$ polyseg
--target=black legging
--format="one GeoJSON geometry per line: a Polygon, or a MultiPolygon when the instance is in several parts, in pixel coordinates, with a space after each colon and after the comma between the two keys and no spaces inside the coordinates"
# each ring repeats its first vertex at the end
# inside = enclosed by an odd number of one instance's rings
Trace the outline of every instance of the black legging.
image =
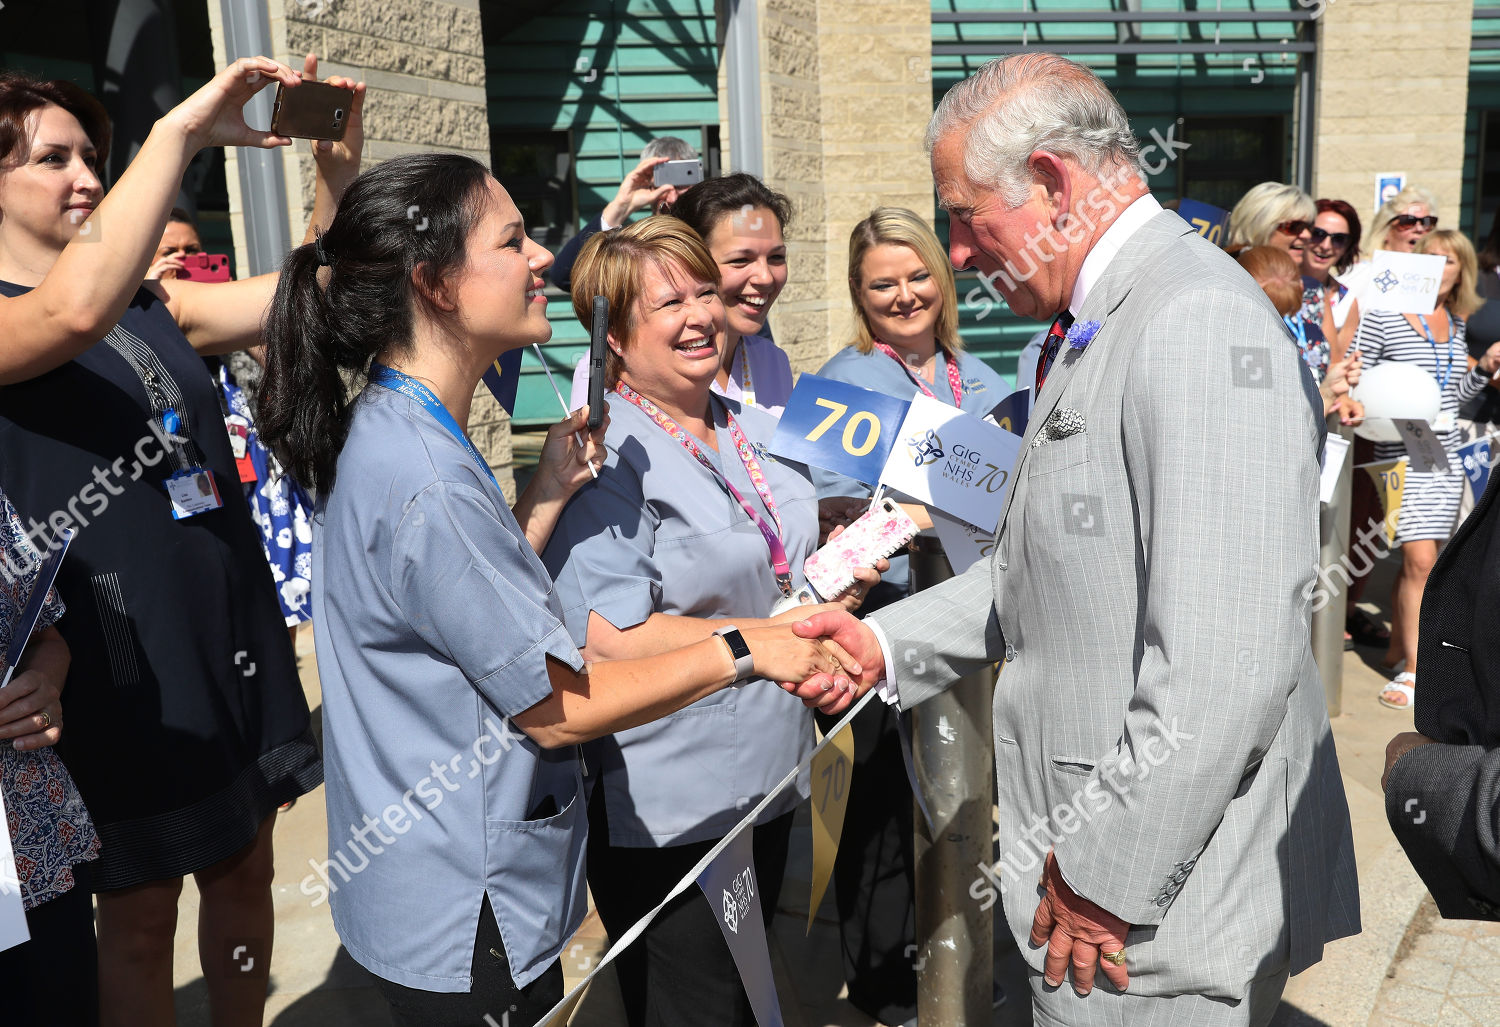
{"type": "MultiPolygon", "coordinates": [[[[12,983],[0,1000],[1,1018],[7,1024],[46,1024],[58,1027],[96,1027],[99,1018],[97,952],[90,889],[80,880],[67,892],[26,912],[30,941],[0,953],[0,981],[12,983]]],[[[74,869],[81,876],[83,867],[74,869]]]]}
{"type": "Polygon", "coordinates": [[[487,894],[483,900],[473,947],[471,970],[473,985],[468,993],[439,993],[414,989],[379,978],[377,982],[397,1024],[407,1027],[480,1027],[489,1022],[515,1027],[531,1027],[561,999],[563,994],[563,976],[560,963],[556,959],[540,977],[524,988],[517,988],[511,976],[502,940],[487,894]]]}
{"type": "MultiPolygon", "coordinates": [[[[698,886],[693,886],[670,902],[643,934],[614,960],[628,1024],[632,1027],[755,1027],[756,1022],[729,949],[713,911],[698,886]]],[[[597,911],[611,940],[619,937],[660,902],[669,890],[718,842],[714,840],[659,848],[631,848],[610,846],[602,786],[596,786],[589,810],[588,880],[597,911]]],[[[789,837],[795,813],[790,812],[754,828],[753,843],[756,877],[767,929],[774,915],[785,870],[789,837]]]]}

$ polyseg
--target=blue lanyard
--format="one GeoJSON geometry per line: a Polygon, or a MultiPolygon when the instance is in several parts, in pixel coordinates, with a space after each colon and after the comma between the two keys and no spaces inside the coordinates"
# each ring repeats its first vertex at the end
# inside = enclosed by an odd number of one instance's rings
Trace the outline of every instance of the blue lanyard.
{"type": "Polygon", "coordinates": [[[1299,311],[1298,315],[1283,315],[1283,321],[1294,335],[1299,345],[1299,351],[1305,351],[1307,347],[1306,328],[1299,311]]]}
{"type": "MultiPolygon", "coordinates": [[[[1440,383],[1440,392],[1445,392],[1454,361],[1453,346],[1454,331],[1451,317],[1449,323],[1449,337],[1447,341],[1447,362],[1440,383]]],[[[1424,315],[1417,314],[1417,318],[1433,351],[1435,368],[1437,364],[1437,348],[1434,336],[1424,315]]]]}
{"type": "Polygon", "coordinates": [[[368,378],[371,384],[402,394],[419,403],[459,442],[495,485],[499,489],[498,483],[492,470],[449,412],[429,389],[407,374],[378,363],[372,363],[368,378]]]}

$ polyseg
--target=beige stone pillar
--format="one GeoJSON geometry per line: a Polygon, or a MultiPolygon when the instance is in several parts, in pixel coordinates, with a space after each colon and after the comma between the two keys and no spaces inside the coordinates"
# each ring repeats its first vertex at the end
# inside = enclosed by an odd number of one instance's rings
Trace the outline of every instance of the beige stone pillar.
{"type": "MultiPolygon", "coordinates": [[[[269,0],[273,56],[299,70],[306,52],[320,56],[320,76],[340,74],[366,81],[368,92],[364,110],[366,166],[397,154],[438,150],[466,153],[488,166],[490,161],[483,47],[478,0],[269,0]]],[[[481,385],[471,412],[469,433],[494,469],[509,499],[515,500],[509,418],[481,385]]],[[[283,152],[293,240],[302,239],[312,206],[314,169],[309,143],[299,142],[283,152]]],[[[237,239],[243,238],[243,219],[233,150],[226,159],[232,224],[237,239]]],[[[207,0],[217,61],[221,67],[225,57],[218,0],[207,0]]]]}
{"type": "Polygon", "coordinates": [[[1374,210],[1375,175],[1381,172],[1406,172],[1408,184],[1420,185],[1436,193],[1442,222],[1451,227],[1458,224],[1461,198],[1469,55],[1474,0],[1330,0],[1317,24],[1318,52],[1314,195],[1348,200],[1366,222],[1374,210]]]}
{"type": "Polygon", "coordinates": [[[904,205],[931,219],[933,212],[932,183],[921,139],[932,110],[930,3],[925,0],[760,0],[761,59],[767,182],[793,199],[795,217],[789,229],[790,281],[772,317],[778,342],[789,353],[795,370],[815,370],[851,337],[851,316],[847,280],[847,249],[850,230],[876,205],[904,205]]]}

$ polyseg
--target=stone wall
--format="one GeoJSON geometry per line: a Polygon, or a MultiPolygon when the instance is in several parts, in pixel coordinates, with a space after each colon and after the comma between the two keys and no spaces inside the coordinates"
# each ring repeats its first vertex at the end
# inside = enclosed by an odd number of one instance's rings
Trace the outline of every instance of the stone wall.
{"type": "Polygon", "coordinates": [[[772,316],[777,340],[789,354],[795,370],[815,370],[851,338],[852,325],[847,283],[847,249],[850,230],[877,205],[902,205],[932,218],[932,183],[921,141],[931,110],[930,3],[916,0],[760,0],[762,102],[765,113],[766,181],[792,198],[795,216],[789,231],[790,281],[772,316]]]}
{"type": "MultiPolygon", "coordinates": [[[[490,161],[483,47],[478,0],[269,0],[272,56],[299,70],[305,53],[314,52],[320,57],[320,76],[339,74],[366,81],[368,92],[364,110],[366,165],[403,153],[442,150],[465,153],[488,165],[490,161]]],[[[508,498],[515,500],[509,418],[481,385],[470,416],[469,433],[494,469],[508,498]]],[[[282,152],[288,189],[292,240],[301,241],[312,206],[314,167],[308,143],[300,142],[282,152]]],[[[232,223],[237,240],[245,238],[234,152],[227,161],[232,223]]],[[[218,0],[207,0],[218,65],[226,60],[218,0]]],[[[241,265],[245,257],[242,243],[238,245],[241,265]]]]}
{"type": "Polygon", "coordinates": [[[1460,210],[1471,24],[1474,0],[1330,0],[1317,24],[1319,47],[1316,147],[1314,173],[1314,195],[1346,199],[1364,219],[1374,212],[1374,176],[1380,172],[1405,172],[1409,183],[1424,186],[1436,194],[1443,224],[1456,227],[1460,210]]]}

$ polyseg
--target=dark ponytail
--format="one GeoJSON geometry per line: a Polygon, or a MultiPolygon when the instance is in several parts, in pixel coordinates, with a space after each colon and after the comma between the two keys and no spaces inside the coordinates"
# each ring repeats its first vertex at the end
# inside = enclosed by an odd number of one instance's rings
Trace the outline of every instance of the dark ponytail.
{"type": "Polygon", "coordinates": [[[393,157],[359,176],[347,190],[330,227],[316,242],[295,248],[285,260],[265,328],[267,368],[260,399],[259,434],[293,476],[304,485],[324,494],[333,488],[338,458],[348,434],[352,400],[363,386],[372,358],[390,347],[399,351],[411,345],[415,308],[420,304],[439,316],[412,282],[413,272],[420,267],[423,281],[433,283],[465,264],[468,235],[487,204],[489,172],[479,162],[460,154],[430,153],[393,157]]]}

